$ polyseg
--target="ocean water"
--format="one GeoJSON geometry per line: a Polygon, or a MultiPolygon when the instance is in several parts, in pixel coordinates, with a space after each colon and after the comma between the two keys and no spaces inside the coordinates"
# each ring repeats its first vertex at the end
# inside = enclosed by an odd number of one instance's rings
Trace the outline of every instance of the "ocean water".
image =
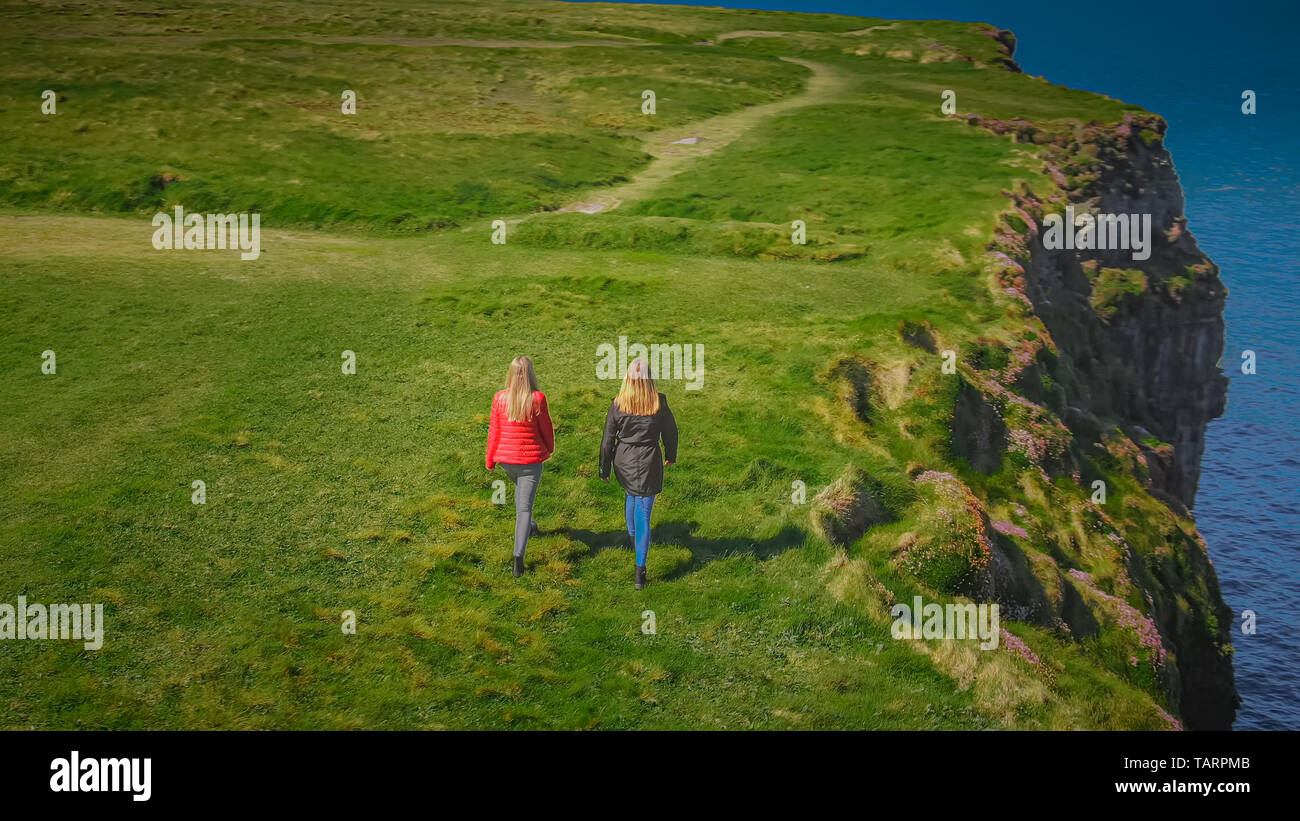
{"type": "Polygon", "coordinates": [[[707,0],[693,4],[849,14],[900,19],[948,19],[988,22],[1013,31],[1018,40],[1015,58],[1026,72],[1071,87],[1095,91],[1142,106],[1165,117],[1170,126],[1166,141],[1184,188],[1189,226],[1200,246],[1218,265],[1230,293],[1226,309],[1227,339],[1224,367],[1230,381],[1227,412],[1210,425],[1195,512],[1231,610],[1255,612],[1255,634],[1242,634],[1240,618],[1234,628],[1236,679],[1243,700],[1235,729],[1300,729],[1300,506],[1300,241],[1300,109],[1294,96],[1300,77],[1300,7],[1278,2],[1239,4],[1196,2],[1156,5],[1104,0],[1082,4],[936,0],[724,2],[707,0]],[[1242,351],[1255,351],[1258,372],[1250,376],[1241,372],[1242,351]],[[1242,91],[1256,92],[1257,114],[1242,114],[1242,91]]]}

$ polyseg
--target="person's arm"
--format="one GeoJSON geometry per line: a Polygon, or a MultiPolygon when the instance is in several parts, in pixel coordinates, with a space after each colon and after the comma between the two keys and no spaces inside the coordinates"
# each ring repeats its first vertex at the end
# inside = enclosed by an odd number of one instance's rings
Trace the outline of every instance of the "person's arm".
{"type": "Polygon", "coordinates": [[[538,397],[539,406],[536,415],[536,422],[538,437],[545,451],[543,461],[553,453],[555,445],[553,425],[549,413],[546,397],[539,392],[538,397]]]}
{"type": "Polygon", "coordinates": [[[609,480],[616,443],[617,425],[615,413],[615,406],[612,401],[607,416],[600,451],[599,475],[602,480],[609,480]]]}
{"type": "Polygon", "coordinates": [[[493,470],[496,464],[494,459],[496,450],[500,439],[500,422],[498,406],[494,398],[491,408],[489,423],[489,430],[486,453],[486,469],[493,470]]]}
{"type": "Polygon", "coordinates": [[[668,405],[666,396],[660,395],[661,433],[664,446],[666,464],[676,463],[678,448],[678,430],[674,415],[668,405]]]}

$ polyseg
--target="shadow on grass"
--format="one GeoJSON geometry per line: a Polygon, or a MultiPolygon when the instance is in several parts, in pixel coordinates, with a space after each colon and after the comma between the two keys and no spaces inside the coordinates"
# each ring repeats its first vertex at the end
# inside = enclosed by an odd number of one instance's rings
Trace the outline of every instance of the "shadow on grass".
{"type": "MultiPolygon", "coordinates": [[[[652,527],[651,550],[657,545],[683,547],[691,552],[691,562],[684,563],[665,576],[663,580],[674,580],[716,559],[734,555],[750,554],[761,560],[769,559],[803,543],[806,534],[794,525],[787,525],[774,535],[760,540],[744,537],[708,538],[692,535],[699,527],[699,522],[667,522],[652,527]]],[[[603,551],[612,549],[632,551],[630,536],[625,529],[615,530],[598,533],[586,530],[561,528],[554,532],[586,545],[593,556],[603,551]]]]}

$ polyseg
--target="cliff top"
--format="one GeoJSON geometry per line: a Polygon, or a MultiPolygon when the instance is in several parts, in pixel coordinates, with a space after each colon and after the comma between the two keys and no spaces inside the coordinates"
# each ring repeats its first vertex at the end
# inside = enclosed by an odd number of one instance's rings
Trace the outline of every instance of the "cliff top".
{"type": "Polygon", "coordinates": [[[25,642],[0,658],[0,698],[14,727],[596,727],[1165,728],[1179,725],[1182,661],[1212,666],[1228,654],[1217,590],[1192,519],[1162,487],[1178,462],[1141,413],[1095,392],[1143,382],[1137,370],[1097,378],[1087,353],[1133,317],[1215,300],[1213,265],[1162,232],[1155,265],[1075,262],[1077,334],[1043,322],[1033,276],[1035,235],[1043,215],[1069,201],[1104,200],[1131,170],[1163,163],[1162,121],[1139,108],[1020,73],[1011,34],[986,24],[602,4],[368,1],[334,8],[294,3],[200,2],[169,8],[2,3],[0,240],[6,246],[3,410],[11,425],[0,462],[0,574],[34,597],[110,602],[114,641],[91,660],[60,644],[25,642]],[[678,346],[704,370],[660,374],[684,435],[656,513],[649,590],[633,595],[618,492],[595,477],[594,450],[614,384],[598,379],[601,350],[634,344],[678,346]],[[488,402],[517,354],[532,355],[556,421],[557,451],[544,476],[524,580],[506,570],[511,521],[481,460],[488,402]],[[898,640],[890,607],[919,597],[932,603],[1000,603],[996,650],[972,641],[898,640]],[[260,213],[261,253],[158,251],[154,215],[260,213]],[[31,356],[55,350],[58,378],[41,375],[31,356]],[[359,634],[339,635],[339,611],[359,614],[359,634]],[[190,504],[192,481],[206,481],[207,503],[190,504]],[[43,90],[55,91],[57,114],[40,113],[43,90]],[[59,696],[69,675],[80,683],[76,702],[59,696]],[[341,352],[356,354],[356,374],[340,374],[341,352]]]}

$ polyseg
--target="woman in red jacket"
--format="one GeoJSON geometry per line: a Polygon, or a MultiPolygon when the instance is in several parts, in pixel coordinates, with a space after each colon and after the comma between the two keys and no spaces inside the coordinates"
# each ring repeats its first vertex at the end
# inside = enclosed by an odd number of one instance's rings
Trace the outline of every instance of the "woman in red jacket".
{"type": "Polygon", "coordinates": [[[515,484],[516,517],[513,571],[515,577],[521,576],[524,570],[524,553],[529,535],[539,535],[538,527],[532,517],[532,509],[544,462],[550,457],[554,449],[554,434],[545,396],[539,389],[531,358],[518,356],[511,362],[505,389],[495,394],[491,407],[489,431],[486,454],[486,468],[491,471],[498,463],[515,484]]]}

